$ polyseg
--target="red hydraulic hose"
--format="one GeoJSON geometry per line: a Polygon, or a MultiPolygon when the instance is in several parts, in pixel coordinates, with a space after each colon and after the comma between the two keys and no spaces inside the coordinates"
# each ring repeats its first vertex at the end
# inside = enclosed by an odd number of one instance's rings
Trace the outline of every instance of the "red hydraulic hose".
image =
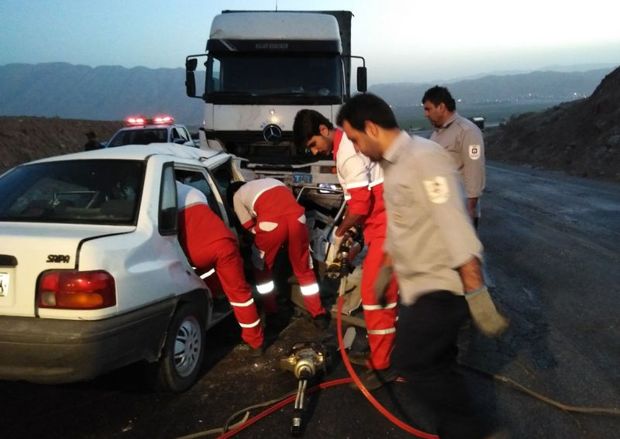
{"type": "MultiPolygon", "coordinates": [[[[373,406],[385,417],[394,424],[405,431],[417,437],[425,439],[439,439],[439,436],[419,430],[398,419],[376,400],[361,382],[358,376],[352,367],[344,348],[342,333],[342,322],[341,318],[342,304],[343,299],[341,295],[338,298],[337,327],[338,342],[342,358],[346,368],[351,377],[347,378],[337,379],[321,383],[309,389],[307,393],[311,394],[320,389],[324,389],[354,382],[373,406]]],[[[238,427],[222,434],[218,439],[224,439],[232,437],[239,433],[243,430],[285,406],[295,401],[297,395],[292,395],[278,402],[249,419],[238,427]]]]}
{"type": "MultiPolygon", "coordinates": [[[[244,423],[238,427],[225,433],[218,437],[218,439],[222,439],[229,438],[237,434],[246,428],[287,405],[295,401],[297,395],[292,395],[278,402],[251,418],[250,418],[244,423]]],[[[325,389],[336,386],[350,383],[352,382],[351,378],[342,378],[320,383],[307,391],[309,395],[320,389],[325,389]]]]}
{"type": "Polygon", "coordinates": [[[397,418],[375,399],[369,391],[363,384],[353,368],[345,351],[343,342],[341,314],[342,310],[343,296],[339,295],[338,299],[337,320],[337,331],[339,347],[342,359],[347,370],[353,381],[361,391],[368,401],[385,417],[394,424],[405,431],[417,437],[427,439],[439,439],[439,436],[419,430],[413,427],[397,418]]]}

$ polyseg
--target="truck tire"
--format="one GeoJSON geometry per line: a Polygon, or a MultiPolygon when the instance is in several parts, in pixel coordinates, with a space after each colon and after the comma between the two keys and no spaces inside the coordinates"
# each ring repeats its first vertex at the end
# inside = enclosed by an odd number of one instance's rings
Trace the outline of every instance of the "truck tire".
{"type": "Polygon", "coordinates": [[[194,384],[200,372],[205,352],[205,332],[204,313],[197,302],[189,302],[180,304],[171,321],[160,359],[156,366],[156,389],[165,392],[181,392],[186,390],[194,384]]]}

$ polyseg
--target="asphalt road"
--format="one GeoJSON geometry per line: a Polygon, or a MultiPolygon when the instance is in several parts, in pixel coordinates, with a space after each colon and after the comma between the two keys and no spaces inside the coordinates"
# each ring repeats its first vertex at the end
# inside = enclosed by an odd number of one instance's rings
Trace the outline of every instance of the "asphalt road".
{"type": "MultiPolygon", "coordinates": [[[[499,340],[488,340],[471,330],[463,333],[461,362],[481,413],[492,428],[504,430],[513,438],[618,438],[620,417],[568,413],[498,382],[473,369],[506,376],[539,393],[570,405],[620,408],[620,185],[568,177],[558,173],[490,163],[480,231],[486,252],[488,270],[496,286],[493,292],[499,305],[511,319],[511,329],[499,340]]],[[[321,335],[305,318],[292,318],[262,359],[254,362],[235,346],[239,336],[234,321],[228,320],[208,334],[208,360],[199,383],[182,395],[152,394],[142,386],[142,366],[133,366],[87,383],[59,386],[0,382],[0,438],[174,438],[223,425],[231,414],[244,407],[281,396],[297,388],[293,374],[278,370],[277,360],[296,341],[329,339],[330,332],[321,335]]],[[[343,438],[403,438],[409,436],[383,418],[365,400],[360,393],[346,386],[324,390],[310,397],[304,437],[343,438]]],[[[396,384],[376,392],[377,398],[403,418],[432,432],[432,422],[409,400],[404,385],[396,384]]],[[[288,437],[292,408],[288,405],[236,436],[244,438],[288,437]]],[[[323,379],[328,380],[347,376],[337,357],[323,379]]]]}

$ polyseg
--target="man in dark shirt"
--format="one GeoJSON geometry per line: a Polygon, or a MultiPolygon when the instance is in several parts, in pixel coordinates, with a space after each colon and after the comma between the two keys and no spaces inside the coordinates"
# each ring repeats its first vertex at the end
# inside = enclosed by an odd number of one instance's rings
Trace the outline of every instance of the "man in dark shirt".
{"type": "Polygon", "coordinates": [[[90,131],[86,133],[85,134],[88,140],[84,145],[84,150],[86,151],[99,149],[101,148],[101,144],[97,141],[96,137],[97,137],[94,131],[90,131]]]}

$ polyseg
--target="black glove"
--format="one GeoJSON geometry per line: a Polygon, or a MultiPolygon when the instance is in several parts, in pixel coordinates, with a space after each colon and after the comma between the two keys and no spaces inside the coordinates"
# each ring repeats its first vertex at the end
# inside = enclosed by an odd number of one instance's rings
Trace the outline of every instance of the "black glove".
{"type": "Polygon", "coordinates": [[[384,308],[387,304],[387,299],[385,295],[385,292],[392,278],[393,273],[393,269],[391,265],[383,265],[378,272],[374,283],[375,295],[378,304],[379,304],[384,308]]]}

